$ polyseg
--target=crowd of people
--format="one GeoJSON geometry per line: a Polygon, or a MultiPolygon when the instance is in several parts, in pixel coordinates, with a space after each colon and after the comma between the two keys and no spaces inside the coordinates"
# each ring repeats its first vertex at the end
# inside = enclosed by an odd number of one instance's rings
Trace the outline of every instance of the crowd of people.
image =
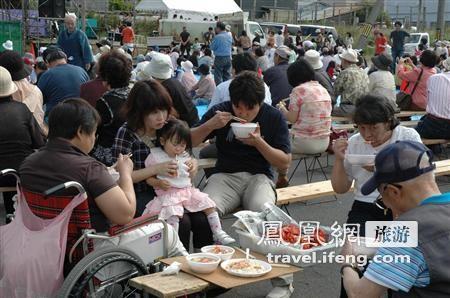
{"type": "MultiPolygon", "coordinates": [[[[60,34],[57,45],[47,47],[39,57],[20,56],[8,42],[0,57],[0,126],[0,167],[19,170],[22,188],[39,193],[69,180],[79,181],[87,190],[93,227],[101,232],[108,230],[108,223],[125,224],[144,214],[158,214],[170,224],[170,255],[183,255],[190,246],[190,234],[192,230],[194,250],[211,243],[229,244],[236,241],[222,229],[220,218],[241,206],[246,210],[261,211],[265,202],[276,202],[276,188],[288,186],[287,174],[293,154],[321,154],[329,148],[332,116],[351,116],[359,132],[348,139],[339,139],[332,143],[335,158],[331,180],[333,188],[338,194],[347,192],[354,182],[355,200],[346,221],[363,225],[370,220],[416,219],[432,228],[437,224],[448,235],[448,197],[440,194],[431,175],[431,152],[421,144],[421,138],[450,138],[450,114],[448,102],[450,95],[450,57],[439,48],[439,53],[424,44],[416,58],[404,56],[403,44],[408,34],[397,21],[388,41],[378,29],[374,31],[376,50],[369,66],[361,53],[352,48],[353,38],[349,32],[344,39],[335,40],[332,34],[320,31],[314,39],[297,34],[295,41],[285,32],[269,32],[266,45],[262,45],[258,39],[251,40],[243,30],[239,37],[229,31],[231,27],[219,21],[204,34],[204,45],[192,39],[186,26],[180,34],[180,43],[159,51],[152,50],[133,59],[129,52],[133,46],[133,32],[128,23],[122,31],[124,48],[114,49],[108,40],[99,41],[97,55],[93,55],[85,34],[75,28],[76,17],[70,15],[65,18],[66,28],[60,34]],[[212,141],[200,151],[200,158],[215,157],[217,162],[203,190],[193,187],[192,180],[199,168],[191,150],[208,140],[212,141]],[[427,111],[416,129],[401,126],[395,116],[401,103],[401,109],[427,111]],[[246,138],[236,138],[230,126],[233,116],[258,124],[257,129],[246,138]],[[354,167],[344,158],[346,154],[378,154],[374,166],[354,167]],[[397,151],[396,157],[420,162],[409,167],[398,162],[395,169],[388,167],[389,153],[397,151]],[[381,194],[388,209],[380,209],[374,204],[381,194]],[[199,118],[197,105],[208,105],[207,112],[199,118]],[[419,203],[431,196],[443,205],[419,203]],[[106,168],[112,166],[119,175],[116,181],[106,168]],[[427,217],[432,211],[442,215],[431,220],[427,217]],[[426,191],[413,193],[423,185],[427,185],[426,191]],[[409,95],[409,101],[401,100],[399,94],[409,95]],[[392,171],[405,175],[389,176],[392,171]],[[402,85],[398,95],[397,84],[402,85]]],[[[384,273],[404,275],[404,265],[369,265],[362,279],[348,268],[343,268],[343,294],[356,298],[365,287],[378,294],[385,289],[426,295],[430,290],[449,294],[450,278],[438,263],[448,264],[449,258],[443,254],[444,245],[435,250],[428,245],[419,245],[420,263],[408,277],[408,283],[387,277],[384,273]]],[[[274,281],[275,287],[267,297],[289,297],[292,293],[292,275],[274,281]]],[[[13,214],[12,193],[3,193],[6,213],[13,214]]],[[[432,243],[444,243],[442,236],[437,240],[428,232],[423,239],[432,243]]],[[[15,186],[11,178],[0,178],[1,186],[15,186]]],[[[377,254],[395,254],[396,250],[380,250],[377,254]]]]}

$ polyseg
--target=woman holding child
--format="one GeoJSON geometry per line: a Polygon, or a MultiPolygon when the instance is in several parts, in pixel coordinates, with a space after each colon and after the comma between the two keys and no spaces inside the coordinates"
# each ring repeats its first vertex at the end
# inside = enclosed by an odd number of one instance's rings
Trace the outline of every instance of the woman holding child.
{"type": "MultiPolygon", "coordinates": [[[[112,151],[113,158],[117,158],[120,153],[125,154],[132,154],[132,158],[134,165],[134,169],[132,175],[136,196],[137,205],[136,210],[136,216],[140,216],[143,212],[146,206],[155,196],[154,189],[146,182],[155,175],[170,176],[176,176],[178,166],[176,162],[170,161],[154,165],[150,167],[145,167],[145,161],[152,149],[161,146],[157,141],[157,130],[161,129],[166,123],[173,109],[171,98],[165,88],[158,82],[154,80],[137,82],[130,92],[124,111],[126,120],[124,124],[119,130],[116,136],[112,151]]],[[[192,227],[194,231],[194,247],[201,247],[212,243],[212,236],[205,216],[202,212],[185,215],[180,222],[180,238],[185,246],[189,247],[190,224],[192,221],[192,227]]],[[[197,172],[197,165],[195,159],[190,159],[185,162],[191,177],[197,172]]]]}

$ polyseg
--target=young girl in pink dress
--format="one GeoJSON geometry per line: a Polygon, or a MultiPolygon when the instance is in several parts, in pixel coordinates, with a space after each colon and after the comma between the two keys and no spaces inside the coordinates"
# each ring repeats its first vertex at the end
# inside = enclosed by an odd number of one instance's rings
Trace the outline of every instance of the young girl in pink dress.
{"type": "Polygon", "coordinates": [[[156,134],[162,147],[151,148],[151,154],[146,158],[145,163],[146,167],[166,162],[174,159],[178,165],[177,175],[175,177],[171,176],[158,176],[147,179],[147,181],[155,190],[157,196],[147,204],[143,214],[159,215],[159,218],[165,220],[177,230],[178,230],[179,219],[184,215],[184,209],[190,212],[197,212],[202,211],[206,214],[215,242],[222,244],[229,244],[236,241],[222,229],[219,215],[215,209],[216,205],[209,197],[206,193],[203,193],[196,188],[192,186],[189,168],[185,163],[191,158],[189,154],[186,150],[191,150],[191,140],[189,128],[180,121],[172,119],[167,122],[156,134]]]}

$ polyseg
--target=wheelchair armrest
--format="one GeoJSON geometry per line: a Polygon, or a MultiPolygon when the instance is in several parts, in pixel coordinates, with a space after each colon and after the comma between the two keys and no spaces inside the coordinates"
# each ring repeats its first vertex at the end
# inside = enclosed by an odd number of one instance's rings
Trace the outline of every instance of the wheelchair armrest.
{"type": "Polygon", "coordinates": [[[144,215],[134,219],[129,223],[125,225],[115,225],[109,228],[108,232],[110,237],[115,236],[133,230],[142,226],[148,225],[148,224],[157,220],[158,219],[158,215],[151,216],[149,215],[144,215]]]}

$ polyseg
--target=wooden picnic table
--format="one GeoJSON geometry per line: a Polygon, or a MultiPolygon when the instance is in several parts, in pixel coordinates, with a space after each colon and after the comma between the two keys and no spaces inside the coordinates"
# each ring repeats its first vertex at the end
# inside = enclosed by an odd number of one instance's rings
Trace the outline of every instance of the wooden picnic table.
{"type": "MultiPolygon", "coordinates": [[[[394,115],[398,118],[406,118],[417,115],[425,115],[426,113],[426,111],[402,111],[394,115]]],[[[332,116],[332,121],[339,122],[352,122],[352,117],[350,116],[332,116]]]]}
{"type": "MultiPolygon", "coordinates": [[[[181,271],[179,276],[163,276],[159,273],[134,278],[129,281],[130,285],[147,293],[160,297],[175,297],[202,291],[216,287],[227,289],[231,289],[237,287],[254,283],[297,272],[301,270],[300,268],[290,265],[286,267],[272,267],[272,271],[260,277],[249,278],[245,278],[233,276],[224,271],[220,266],[212,273],[208,274],[201,274],[191,271],[184,256],[161,259],[162,263],[169,265],[175,261],[181,263],[181,271]]],[[[258,259],[267,261],[267,257],[261,254],[252,252],[250,253],[258,259]]],[[[244,254],[237,250],[232,258],[245,258],[244,254]]]]}

